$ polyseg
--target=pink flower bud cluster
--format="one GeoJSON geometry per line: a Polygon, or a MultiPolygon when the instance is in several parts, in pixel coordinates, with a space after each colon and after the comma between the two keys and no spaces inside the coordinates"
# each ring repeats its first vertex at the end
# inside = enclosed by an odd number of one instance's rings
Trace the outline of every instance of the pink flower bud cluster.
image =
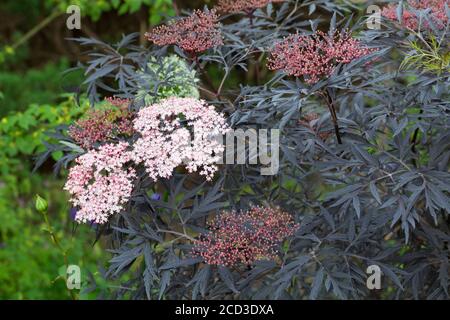
{"type": "Polygon", "coordinates": [[[309,113],[305,115],[304,115],[300,121],[299,119],[299,124],[304,127],[308,128],[316,134],[320,139],[325,140],[329,138],[332,134],[330,131],[320,132],[318,127],[317,124],[317,120],[319,119],[319,115],[316,113],[309,113]]]}
{"type": "Polygon", "coordinates": [[[134,169],[128,165],[131,160],[131,154],[127,143],[122,142],[117,144],[107,144],[102,146],[97,150],[92,150],[76,159],[76,165],[70,169],[67,181],[64,188],[70,193],[71,197],[70,201],[78,208],[75,218],[77,222],[105,223],[112,214],[119,213],[130,198],[133,188],[133,182],[136,176],[134,169]]]}
{"type": "Polygon", "coordinates": [[[233,266],[241,264],[250,265],[259,260],[276,258],[278,252],[277,248],[285,238],[292,236],[298,227],[289,214],[284,212],[278,208],[262,207],[256,206],[245,212],[223,212],[213,221],[209,225],[210,232],[199,239],[195,244],[192,252],[194,256],[202,257],[207,264],[214,265],[233,266]]]}
{"type": "Polygon", "coordinates": [[[134,123],[134,128],[142,136],[134,143],[133,160],[137,163],[143,163],[149,176],[155,181],[159,178],[167,178],[171,176],[175,168],[183,164],[189,172],[198,172],[210,180],[218,169],[217,164],[224,150],[222,142],[217,138],[225,134],[229,129],[224,116],[216,112],[213,106],[209,106],[203,101],[192,98],[180,98],[172,97],[140,110],[134,123]]]}
{"type": "Polygon", "coordinates": [[[69,135],[77,144],[86,149],[92,149],[95,143],[104,142],[116,136],[127,136],[133,133],[132,121],[133,121],[132,113],[127,110],[129,102],[128,100],[113,98],[107,98],[106,100],[112,105],[118,108],[101,110],[93,110],[89,111],[86,118],[78,121],[76,124],[71,126],[68,131],[69,135]]]}
{"type": "Polygon", "coordinates": [[[219,12],[230,13],[240,13],[238,12],[250,13],[259,8],[262,8],[266,6],[270,3],[280,3],[286,0],[220,0],[216,8],[219,12]]]}
{"type": "Polygon", "coordinates": [[[317,30],[315,34],[307,36],[296,34],[290,35],[280,42],[271,50],[268,64],[268,68],[272,70],[283,70],[286,74],[298,77],[303,76],[307,83],[312,84],[316,83],[324,77],[330,76],[339,63],[348,64],[354,60],[370,54],[373,50],[363,45],[359,40],[352,38],[351,34],[347,32],[335,32],[332,36],[317,30]]]}
{"type": "MultiPolygon", "coordinates": [[[[407,2],[409,7],[418,10],[422,10],[429,9],[431,10],[430,14],[431,18],[438,28],[443,29],[448,22],[448,18],[445,9],[446,3],[450,8],[450,0],[408,0],[407,2]]],[[[413,30],[417,30],[419,27],[420,19],[415,13],[405,7],[403,11],[402,21],[403,25],[407,28],[413,30]]],[[[397,14],[397,10],[398,4],[390,4],[383,8],[382,13],[383,16],[391,20],[396,21],[398,20],[397,14]]],[[[426,28],[430,28],[426,20],[422,21],[422,26],[426,28]]]]}
{"type": "Polygon", "coordinates": [[[130,103],[130,100],[116,97],[106,97],[105,100],[109,102],[111,105],[124,109],[128,107],[130,103]]]}
{"type": "Polygon", "coordinates": [[[157,45],[161,46],[172,45],[176,45],[188,53],[195,54],[205,51],[209,49],[223,44],[222,36],[219,28],[218,17],[214,10],[208,11],[204,11],[196,10],[188,17],[173,21],[166,25],[160,26],[145,34],[146,38],[157,45]]]}

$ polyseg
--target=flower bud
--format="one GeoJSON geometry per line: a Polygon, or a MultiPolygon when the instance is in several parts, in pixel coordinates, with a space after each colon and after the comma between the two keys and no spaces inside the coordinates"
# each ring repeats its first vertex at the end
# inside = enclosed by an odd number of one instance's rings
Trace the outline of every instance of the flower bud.
{"type": "Polygon", "coordinates": [[[36,210],[42,213],[46,212],[48,208],[48,202],[43,198],[38,195],[36,195],[36,199],[35,206],[36,210]]]}

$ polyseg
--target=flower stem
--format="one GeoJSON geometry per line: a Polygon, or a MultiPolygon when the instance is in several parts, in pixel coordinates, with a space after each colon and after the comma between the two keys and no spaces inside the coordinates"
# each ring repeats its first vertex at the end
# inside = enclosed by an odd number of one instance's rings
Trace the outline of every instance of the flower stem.
{"type": "Polygon", "coordinates": [[[208,73],[206,69],[202,66],[199,60],[197,55],[195,55],[194,58],[194,60],[199,69],[204,77],[207,83],[205,83],[206,86],[206,84],[211,88],[212,92],[216,92],[215,95],[216,97],[220,99],[220,94],[218,90],[214,87],[212,79],[210,78],[208,73]]]}
{"type": "MultiPolygon", "coordinates": [[[[419,128],[416,128],[414,132],[412,137],[411,138],[411,149],[412,153],[417,154],[416,145],[418,144],[417,140],[419,132],[419,128]]],[[[417,163],[416,159],[413,158],[412,161],[414,166],[417,167],[417,163]]],[[[423,109],[420,109],[420,114],[423,114],[423,109]]],[[[418,120],[422,120],[422,117],[419,117],[418,120]]]]}
{"type": "MultiPolygon", "coordinates": [[[[45,226],[46,226],[46,230],[49,234],[54,244],[60,252],[63,257],[64,263],[66,267],[66,270],[69,266],[69,262],[68,259],[67,252],[62,246],[57,236],[53,230],[53,228],[49,220],[47,211],[45,210],[45,211],[41,212],[44,218],[45,226]]],[[[67,288],[69,294],[72,300],[77,300],[77,296],[75,294],[71,289],[67,288]]]]}
{"type": "Polygon", "coordinates": [[[330,112],[334,126],[335,133],[337,140],[338,144],[342,144],[342,141],[339,128],[336,110],[335,108],[335,104],[332,97],[328,91],[324,90],[322,93],[326,101],[327,106],[330,112]]]}

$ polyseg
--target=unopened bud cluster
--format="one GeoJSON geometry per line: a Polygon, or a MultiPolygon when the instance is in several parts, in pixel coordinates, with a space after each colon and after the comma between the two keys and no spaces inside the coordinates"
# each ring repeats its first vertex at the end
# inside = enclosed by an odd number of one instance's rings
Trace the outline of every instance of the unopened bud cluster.
{"type": "Polygon", "coordinates": [[[175,45],[190,54],[194,55],[223,44],[221,32],[219,28],[218,17],[214,10],[208,11],[204,11],[196,10],[189,16],[155,28],[150,32],[145,34],[147,39],[159,46],[175,45]]]}
{"type": "Polygon", "coordinates": [[[264,207],[256,206],[245,212],[223,212],[213,221],[209,225],[210,232],[200,238],[194,246],[193,251],[193,255],[202,257],[207,264],[214,265],[232,266],[241,264],[246,265],[251,265],[259,260],[268,259],[274,259],[277,255],[279,246],[284,239],[294,234],[298,226],[290,215],[278,208],[264,207]]]}
{"type": "Polygon", "coordinates": [[[320,31],[318,31],[311,35],[304,35],[294,34],[290,35],[280,42],[271,50],[268,65],[269,69],[274,70],[281,70],[289,75],[297,77],[303,77],[307,83],[314,84],[325,77],[329,77],[334,71],[338,64],[348,64],[354,60],[370,54],[373,50],[365,46],[358,40],[353,38],[349,32],[335,32],[332,34],[326,34],[320,31]]]}

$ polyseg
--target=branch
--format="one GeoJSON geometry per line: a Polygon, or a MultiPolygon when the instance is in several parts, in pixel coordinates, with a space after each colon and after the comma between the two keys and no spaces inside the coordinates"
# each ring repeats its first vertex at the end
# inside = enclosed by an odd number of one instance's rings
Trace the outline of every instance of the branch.
{"type": "Polygon", "coordinates": [[[334,126],[334,128],[338,144],[342,144],[342,141],[338,124],[337,114],[335,109],[335,105],[333,100],[331,96],[327,90],[323,90],[325,91],[321,91],[321,95],[325,98],[326,103],[331,115],[334,126]]]}
{"type": "Polygon", "coordinates": [[[21,38],[15,43],[11,46],[13,50],[14,49],[15,49],[26,42],[50,23],[56,18],[63,13],[61,12],[55,11],[50,15],[29,31],[21,38]]]}

